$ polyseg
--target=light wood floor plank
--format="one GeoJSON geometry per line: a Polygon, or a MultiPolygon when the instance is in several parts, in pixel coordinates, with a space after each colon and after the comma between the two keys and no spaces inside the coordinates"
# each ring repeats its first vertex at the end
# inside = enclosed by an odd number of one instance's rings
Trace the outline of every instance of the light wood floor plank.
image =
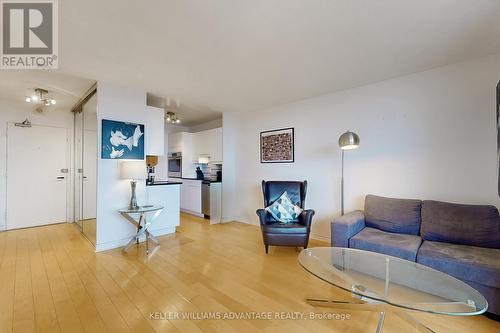
{"type": "Polygon", "coordinates": [[[55,231],[50,229],[65,227],[62,225],[41,227],[39,235],[39,239],[42,252],[42,256],[46,271],[58,320],[59,326],[62,332],[75,333],[84,332],[83,327],[69,293],[56,258],[50,239],[50,234],[55,231]]]}
{"type": "MultiPolygon", "coordinates": [[[[304,302],[305,297],[321,297],[349,300],[350,295],[316,278],[302,269],[297,262],[298,249],[272,246],[269,254],[265,255],[259,227],[234,222],[211,226],[204,220],[183,214],[177,234],[160,237],[161,247],[152,255],[146,257],[144,244],[134,245],[126,255],[119,249],[96,254],[90,244],[72,224],[62,224],[0,233],[0,332],[169,332],[240,333],[253,332],[341,332],[358,333],[374,331],[378,320],[378,313],[350,311],[350,320],[290,320],[275,318],[271,320],[190,320],[179,318],[162,318],[152,321],[150,314],[202,314],[212,312],[221,314],[247,312],[297,312],[304,315],[334,311],[312,307],[304,302]]],[[[418,313],[414,314],[437,332],[499,332],[500,324],[483,316],[459,318],[418,313]]],[[[412,328],[406,321],[388,314],[383,332],[412,332],[412,328]]],[[[310,246],[329,246],[312,240],[310,246]]]]}
{"type": "Polygon", "coordinates": [[[60,239],[58,236],[58,231],[50,233],[49,237],[51,242],[54,253],[60,268],[62,276],[67,287],[68,292],[79,318],[85,332],[97,333],[106,332],[105,326],[91,298],[90,298],[73,265],[72,260],[67,254],[64,248],[64,244],[71,240],[65,239],[60,239]]]}
{"type": "Polygon", "coordinates": [[[35,309],[36,329],[38,333],[45,333],[60,332],[60,330],[48,280],[39,243],[37,228],[33,228],[29,234],[29,248],[31,271],[31,279],[33,291],[33,297],[35,309]]]}
{"type": "Polygon", "coordinates": [[[89,296],[92,300],[105,324],[108,332],[133,332],[127,325],[120,313],[97,280],[94,274],[94,270],[88,267],[86,262],[89,258],[94,256],[93,251],[89,250],[90,244],[85,241],[78,241],[79,235],[74,229],[58,230],[60,241],[64,240],[69,231],[75,234],[72,241],[66,241],[62,243],[66,252],[72,259],[72,263],[76,270],[89,296]]]}
{"type": "Polygon", "coordinates": [[[16,234],[10,233],[2,233],[1,237],[2,243],[2,254],[3,252],[2,261],[0,267],[0,332],[12,332],[12,327],[14,303],[15,281],[16,259],[17,243],[16,234]]]}

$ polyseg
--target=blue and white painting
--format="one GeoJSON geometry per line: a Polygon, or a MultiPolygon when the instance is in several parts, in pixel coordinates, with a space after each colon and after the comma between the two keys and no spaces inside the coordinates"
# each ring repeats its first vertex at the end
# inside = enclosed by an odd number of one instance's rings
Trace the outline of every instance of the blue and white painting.
{"type": "Polygon", "coordinates": [[[103,119],[102,122],[102,144],[101,157],[104,159],[136,159],[140,160],[144,159],[144,125],[103,119]]]}

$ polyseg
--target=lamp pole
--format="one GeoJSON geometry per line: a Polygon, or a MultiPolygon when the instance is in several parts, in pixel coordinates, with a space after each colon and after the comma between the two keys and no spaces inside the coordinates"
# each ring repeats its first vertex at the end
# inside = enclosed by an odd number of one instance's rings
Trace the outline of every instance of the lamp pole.
{"type": "Polygon", "coordinates": [[[344,215],[344,149],[341,149],[341,189],[341,215],[344,215]]]}
{"type": "Polygon", "coordinates": [[[339,146],[341,149],[341,215],[344,215],[344,150],[348,150],[355,149],[359,146],[359,136],[355,133],[348,131],[344,133],[339,137],[339,146]]]}

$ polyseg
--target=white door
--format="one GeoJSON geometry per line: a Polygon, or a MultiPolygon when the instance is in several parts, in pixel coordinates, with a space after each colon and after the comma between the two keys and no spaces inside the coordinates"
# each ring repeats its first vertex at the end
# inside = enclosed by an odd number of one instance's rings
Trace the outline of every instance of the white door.
{"type": "Polygon", "coordinates": [[[29,128],[16,127],[9,123],[7,134],[7,229],[12,229],[64,222],[66,221],[67,203],[67,184],[70,174],[63,172],[68,168],[67,163],[67,130],[63,128],[36,126],[29,128]]]}

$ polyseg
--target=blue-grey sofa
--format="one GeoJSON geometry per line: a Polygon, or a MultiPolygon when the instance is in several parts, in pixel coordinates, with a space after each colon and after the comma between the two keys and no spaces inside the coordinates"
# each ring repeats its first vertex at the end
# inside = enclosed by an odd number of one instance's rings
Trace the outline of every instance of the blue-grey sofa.
{"type": "Polygon", "coordinates": [[[483,294],[489,303],[488,312],[500,315],[500,217],[496,207],[487,205],[466,205],[434,201],[386,198],[367,194],[363,211],[355,211],[334,219],[331,225],[332,246],[355,248],[382,253],[420,263],[446,273],[465,282],[483,294]]]}

